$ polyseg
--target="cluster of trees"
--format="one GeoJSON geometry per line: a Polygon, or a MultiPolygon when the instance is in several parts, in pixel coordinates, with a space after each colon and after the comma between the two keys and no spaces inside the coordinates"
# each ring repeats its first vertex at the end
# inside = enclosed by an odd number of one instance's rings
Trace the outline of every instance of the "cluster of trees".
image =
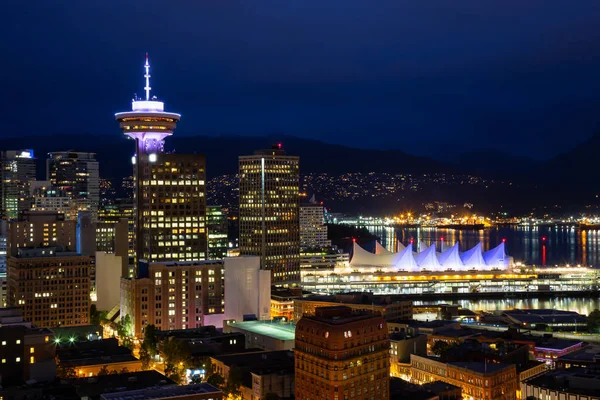
{"type": "Polygon", "coordinates": [[[435,342],[436,343],[432,346],[431,350],[435,355],[439,357],[441,356],[447,351],[451,348],[455,346],[455,344],[450,344],[444,341],[440,340],[439,340],[435,342]]]}
{"type": "Polygon", "coordinates": [[[120,318],[120,320],[117,324],[117,334],[122,344],[126,347],[133,349],[133,344],[132,340],[133,332],[133,325],[131,317],[127,314],[120,318]]]}
{"type": "MultiPolygon", "coordinates": [[[[56,374],[58,378],[65,379],[72,379],[77,378],[77,374],[75,368],[71,366],[67,366],[61,363],[57,364],[56,374]]],[[[109,370],[107,364],[99,370],[98,375],[99,376],[117,374],[122,374],[129,373],[129,370],[125,367],[118,371],[115,369],[109,370]]]]}
{"type": "Polygon", "coordinates": [[[165,364],[165,368],[164,372],[167,377],[178,383],[184,383],[186,369],[190,367],[191,354],[186,342],[170,338],[164,340],[159,344],[156,334],[156,329],[154,325],[148,325],[145,327],[144,338],[140,350],[140,359],[142,363],[142,369],[147,370],[152,368],[152,361],[157,355],[161,356],[165,364]]]}
{"type": "Polygon", "coordinates": [[[227,398],[230,397],[237,398],[241,397],[241,386],[243,379],[243,373],[237,366],[231,366],[227,380],[222,376],[216,372],[207,377],[207,383],[220,389],[226,395],[223,397],[227,398]]]}

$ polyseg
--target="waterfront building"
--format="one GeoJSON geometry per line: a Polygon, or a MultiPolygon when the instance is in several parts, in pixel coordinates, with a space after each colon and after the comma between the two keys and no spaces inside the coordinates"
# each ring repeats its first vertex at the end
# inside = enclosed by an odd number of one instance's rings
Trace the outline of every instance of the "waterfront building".
{"type": "Polygon", "coordinates": [[[261,259],[261,268],[272,271],[272,284],[282,286],[300,284],[299,190],[299,157],[290,156],[278,145],[269,150],[258,150],[253,156],[239,156],[240,195],[239,228],[240,255],[258,255],[261,259]]]}
{"type": "Polygon", "coordinates": [[[509,310],[503,311],[502,315],[507,323],[519,328],[527,328],[531,329],[544,330],[549,327],[555,330],[560,330],[587,329],[587,318],[573,311],[567,311],[552,309],[528,309],[524,310],[518,309],[509,310]]]}
{"type": "Polygon", "coordinates": [[[331,241],[327,239],[327,226],[325,223],[325,209],[322,204],[316,202],[314,195],[309,202],[300,205],[300,212],[299,216],[300,228],[300,245],[302,250],[311,249],[321,249],[331,246],[331,241]]]}
{"type": "Polygon", "coordinates": [[[353,253],[349,267],[363,271],[372,270],[419,272],[426,271],[430,272],[451,271],[475,271],[508,270],[515,262],[506,254],[504,241],[489,251],[483,252],[481,242],[472,248],[462,252],[458,243],[438,253],[435,243],[428,247],[422,242],[418,253],[414,254],[412,243],[405,247],[399,242],[400,251],[396,253],[385,249],[376,241],[376,253],[370,253],[354,242],[353,247],[353,253]]]}
{"type": "Polygon", "coordinates": [[[538,361],[546,363],[550,368],[554,368],[559,357],[569,354],[582,348],[584,344],[582,341],[565,339],[551,338],[545,339],[537,341],[534,350],[534,358],[538,361]]]}
{"type": "Polygon", "coordinates": [[[164,153],[164,140],[172,135],[181,115],[164,111],[164,103],[150,97],[149,70],[150,66],[146,54],[145,75],[145,99],[133,99],[132,104],[132,111],[117,113],[115,117],[125,135],[136,141],[136,154],[132,159],[135,171],[135,264],[142,262],[196,261],[207,259],[207,250],[205,187],[205,159],[204,155],[164,153]]]}
{"type": "Polygon", "coordinates": [[[293,398],[295,389],[294,364],[294,353],[288,350],[265,351],[215,356],[211,357],[211,363],[214,371],[228,380],[231,368],[235,368],[242,375],[241,394],[242,399],[256,400],[265,399],[268,393],[274,393],[282,399],[293,398]]]}
{"type": "Polygon", "coordinates": [[[87,210],[91,211],[94,219],[97,218],[100,196],[99,164],[94,153],[68,151],[62,151],[49,153],[46,163],[47,167],[46,180],[51,182],[53,187],[65,193],[71,200],[72,205],[77,211],[87,210]]]}
{"type": "Polygon", "coordinates": [[[29,320],[36,326],[42,328],[51,328],[63,326],[89,325],[90,295],[90,258],[76,253],[60,252],[54,247],[43,247],[30,249],[19,248],[16,256],[8,257],[8,306],[13,307],[21,307],[25,318],[29,320]]]}
{"type": "Polygon", "coordinates": [[[160,330],[169,330],[195,328],[206,325],[222,325],[224,302],[224,270],[223,261],[185,261],[183,262],[170,262],[141,264],[136,278],[121,278],[121,295],[120,308],[121,318],[129,314],[133,324],[133,332],[135,337],[142,337],[146,325],[151,324],[160,330]]]}
{"type": "Polygon", "coordinates": [[[228,333],[243,333],[246,337],[246,349],[256,348],[268,351],[283,350],[290,350],[294,349],[295,343],[295,336],[296,324],[291,322],[283,321],[261,321],[251,320],[242,322],[230,321],[226,321],[223,327],[223,332],[228,333]]]}
{"type": "Polygon", "coordinates": [[[305,315],[309,315],[314,316],[316,311],[319,307],[340,306],[345,306],[350,308],[355,311],[368,311],[382,315],[386,321],[397,319],[407,320],[411,320],[413,316],[412,308],[413,304],[412,300],[394,301],[388,296],[376,296],[371,293],[355,292],[357,293],[344,293],[333,295],[316,295],[294,299],[294,320],[297,321],[305,315]]]}
{"type": "Polygon", "coordinates": [[[389,384],[390,374],[389,357],[390,341],[386,324],[380,315],[367,312],[357,312],[348,307],[337,306],[317,308],[314,316],[303,316],[297,324],[295,351],[296,371],[296,400],[306,400],[320,397],[329,399],[340,398],[350,398],[365,397],[385,400],[389,399],[389,384]]]}
{"type": "Polygon", "coordinates": [[[15,385],[21,385],[30,380],[38,382],[50,381],[55,379],[55,346],[52,332],[47,329],[34,327],[29,321],[24,320],[20,308],[0,308],[0,375],[3,387],[9,387],[15,385]]]}
{"type": "Polygon", "coordinates": [[[74,251],[76,248],[76,227],[77,221],[66,221],[63,214],[55,212],[47,212],[38,211],[34,212],[22,212],[20,221],[13,221],[8,223],[7,242],[7,254],[15,257],[20,249],[39,247],[61,247],[67,251],[74,251]]]}
{"type": "Polygon", "coordinates": [[[463,395],[474,400],[515,400],[517,393],[517,374],[515,365],[500,363],[470,362],[455,362],[445,363],[433,358],[411,355],[411,383],[423,384],[436,381],[442,381],[461,388],[463,395]]]}
{"type": "Polygon", "coordinates": [[[217,205],[208,205],[206,208],[206,227],[208,234],[208,259],[213,260],[223,259],[223,258],[227,257],[228,243],[228,225],[227,216],[222,207],[217,205]]]}
{"type": "Polygon", "coordinates": [[[30,209],[31,205],[30,184],[36,180],[36,170],[35,161],[33,150],[28,149],[26,150],[18,150],[2,151],[0,154],[0,170],[2,174],[0,185],[0,197],[1,201],[0,208],[1,218],[9,220],[14,220],[18,218],[20,212],[26,211],[30,209]]]}
{"type": "Polygon", "coordinates": [[[260,269],[260,258],[255,256],[242,256],[238,257],[228,257],[224,259],[224,278],[225,290],[224,295],[227,300],[224,307],[225,319],[239,322],[249,318],[261,320],[269,320],[271,308],[271,272],[260,269]]]}

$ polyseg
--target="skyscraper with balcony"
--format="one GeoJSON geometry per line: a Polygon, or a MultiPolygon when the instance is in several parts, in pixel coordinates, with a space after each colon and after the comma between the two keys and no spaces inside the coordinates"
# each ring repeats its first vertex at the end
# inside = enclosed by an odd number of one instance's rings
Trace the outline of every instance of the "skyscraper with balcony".
{"type": "Polygon", "coordinates": [[[1,204],[1,217],[10,220],[14,220],[18,218],[20,212],[29,210],[31,203],[30,185],[36,178],[35,158],[33,156],[33,150],[13,150],[0,152],[0,169],[2,173],[0,186],[1,204]]]}
{"type": "Polygon", "coordinates": [[[67,217],[69,219],[75,219],[78,211],[83,211],[87,210],[91,211],[94,221],[97,217],[100,197],[99,190],[99,164],[94,153],[69,151],[51,152],[47,161],[47,175],[46,180],[51,182],[52,186],[56,189],[63,191],[71,200],[71,204],[74,209],[67,217]]]}
{"type": "Polygon", "coordinates": [[[254,155],[239,157],[240,194],[239,241],[241,255],[253,255],[261,257],[261,269],[272,270],[272,281],[273,285],[288,286],[300,283],[299,199],[299,157],[287,155],[280,145],[274,145],[272,149],[256,151],[254,155]]]}
{"type": "Polygon", "coordinates": [[[206,259],[207,247],[205,187],[205,159],[204,155],[165,153],[164,148],[164,140],[171,135],[180,119],[179,114],[164,111],[164,103],[150,96],[150,66],[146,54],[145,75],[145,99],[133,99],[131,111],[117,113],[115,117],[126,136],[134,140],[136,144],[136,152],[133,158],[135,182],[135,264],[158,262],[181,261],[194,261],[206,259]]]}

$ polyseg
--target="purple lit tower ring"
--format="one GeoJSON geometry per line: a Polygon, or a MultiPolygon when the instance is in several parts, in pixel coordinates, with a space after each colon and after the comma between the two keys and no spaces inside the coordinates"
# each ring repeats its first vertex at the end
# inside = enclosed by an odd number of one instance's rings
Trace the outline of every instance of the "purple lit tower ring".
{"type": "Polygon", "coordinates": [[[142,212],[145,200],[144,175],[147,166],[157,161],[158,155],[164,152],[164,142],[165,138],[172,135],[175,128],[180,119],[180,114],[167,112],[164,111],[164,103],[160,101],[154,96],[150,97],[150,81],[148,54],[146,54],[145,71],[144,77],[146,84],[144,88],[146,94],[145,99],[132,99],[132,111],[117,113],[115,117],[125,135],[136,141],[136,153],[132,160],[135,167],[136,218],[135,261],[136,265],[142,259],[143,223],[143,217],[142,212]]]}

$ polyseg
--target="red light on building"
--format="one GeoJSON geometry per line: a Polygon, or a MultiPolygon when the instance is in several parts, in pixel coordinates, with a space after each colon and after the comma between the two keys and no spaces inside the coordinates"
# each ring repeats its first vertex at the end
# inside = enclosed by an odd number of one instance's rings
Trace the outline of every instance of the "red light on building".
{"type": "Polygon", "coordinates": [[[542,237],[542,241],[546,242],[544,241],[546,241],[546,237],[544,237],[546,236],[542,237]]]}
{"type": "Polygon", "coordinates": [[[278,143],[278,148],[281,149],[282,147],[282,143],[278,143]]]}
{"type": "Polygon", "coordinates": [[[352,238],[352,241],[355,242],[356,242],[356,238],[352,238]]]}
{"type": "Polygon", "coordinates": [[[502,241],[504,244],[506,242],[506,238],[503,238],[502,241]]]}

